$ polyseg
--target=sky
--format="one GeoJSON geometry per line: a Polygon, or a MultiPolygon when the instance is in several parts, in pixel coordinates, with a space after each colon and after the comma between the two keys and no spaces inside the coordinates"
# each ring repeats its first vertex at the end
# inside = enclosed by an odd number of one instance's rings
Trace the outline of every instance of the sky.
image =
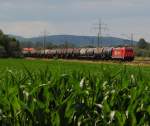
{"type": "Polygon", "coordinates": [[[98,21],[100,20],[105,28],[108,28],[102,31],[102,35],[105,36],[123,37],[121,38],[129,39],[132,33],[135,40],[142,38],[146,38],[145,39],[150,42],[150,9],[149,4],[150,6],[150,0],[0,0],[0,29],[2,29],[4,33],[22,36],[25,37],[41,36],[46,29],[47,35],[71,34],[74,35],[97,35],[98,29],[95,28],[98,26],[98,21]]]}

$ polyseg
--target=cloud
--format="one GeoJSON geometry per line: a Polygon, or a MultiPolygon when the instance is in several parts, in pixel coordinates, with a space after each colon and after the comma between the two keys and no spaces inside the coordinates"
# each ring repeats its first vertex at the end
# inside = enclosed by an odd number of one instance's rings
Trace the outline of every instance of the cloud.
{"type": "Polygon", "coordinates": [[[100,18],[110,26],[110,33],[120,34],[120,32],[124,32],[129,33],[132,31],[134,32],[138,31],[143,33],[146,37],[148,33],[148,27],[150,20],[149,12],[150,10],[149,6],[150,2],[149,0],[60,0],[4,0],[0,0],[1,4],[0,5],[0,26],[5,32],[25,36],[36,36],[40,34],[40,32],[46,29],[52,34],[96,34],[96,32],[92,32],[89,30],[93,28],[92,24],[100,18]]]}
{"type": "Polygon", "coordinates": [[[36,36],[41,34],[42,31],[46,28],[50,28],[50,24],[46,22],[34,21],[27,22],[27,21],[25,22],[1,22],[0,25],[3,30],[4,28],[4,32],[9,34],[22,35],[25,37],[28,37],[36,35],[36,36]]]}
{"type": "Polygon", "coordinates": [[[85,35],[89,32],[85,32],[85,30],[88,31],[90,31],[90,25],[92,24],[85,22],[67,22],[62,25],[61,23],[57,22],[53,23],[55,22],[36,21],[26,21],[24,22],[0,22],[0,25],[4,32],[4,33],[18,35],[26,37],[40,36],[42,35],[44,30],[46,30],[48,34],[54,35],[55,34],[76,34],[85,35]],[[79,28],[83,27],[82,28],[82,29],[79,28]]]}

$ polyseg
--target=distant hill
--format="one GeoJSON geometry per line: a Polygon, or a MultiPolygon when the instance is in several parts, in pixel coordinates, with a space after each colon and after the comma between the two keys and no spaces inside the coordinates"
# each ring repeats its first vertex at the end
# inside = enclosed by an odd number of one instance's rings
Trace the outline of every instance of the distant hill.
{"type": "MultiPolygon", "coordinates": [[[[66,42],[73,44],[78,47],[81,47],[91,45],[97,46],[97,37],[95,36],[85,36],[69,35],[53,35],[51,36],[46,36],[46,43],[52,43],[57,45],[62,44],[64,44],[66,42]]],[[[115,37],[101,37],[101,39],[100,40],[103,46],[114,46],[126,44],[129,45],[131,44],[131,41],[126,39],[123,39],[115,37]]],[[[13,34],[13,38],[14,37],[20,41],[23,42],[30,42],[34,43],[39,42],[43,42],[43,37],[40,37],[26,38],[18,36],[14,36],[13,34]]],[[[135,44],[136,42],[137,41],[132,42],[135,44]]]]}
{"type": "Polygon", "coordinates": [[[27,41],[27,38],[21,37],[22,36],[13,35],[9,35],[7,36],[13,37],[20,41],[21,42],[27,41]]]}

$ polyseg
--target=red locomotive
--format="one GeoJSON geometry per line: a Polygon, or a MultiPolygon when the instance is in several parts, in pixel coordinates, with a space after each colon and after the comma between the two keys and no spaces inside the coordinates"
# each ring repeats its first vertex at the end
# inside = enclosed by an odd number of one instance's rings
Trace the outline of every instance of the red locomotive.
{"type": "Polygon", "coordinates": [[[119,48],[113,48],[112,51],[112,59],[118,59],[125,60],[129,60],[129,61],[134,59],[134,52],[132,48],[126,47],[123,47],[119,48]]]}
{"type": "Polygon", "coordinates": [[[133,48],[129,47],[121,47],[115,48],[109,47],[106,47],[102,48],[74,48],[52,49],[43,49],[39,50],[32,48],[23,48],[23,50],[22,52],[25,57],[37,57],[52,58],[57,57],[57,58],[74,59],[93,59],[110,60],[117,60],[130,61],[134,60],[134,53],[133,48]]]}

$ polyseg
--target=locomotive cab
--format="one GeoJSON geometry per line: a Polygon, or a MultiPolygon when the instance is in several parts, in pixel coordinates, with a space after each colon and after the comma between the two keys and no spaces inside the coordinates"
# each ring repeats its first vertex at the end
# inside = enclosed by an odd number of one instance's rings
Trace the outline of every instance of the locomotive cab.
{"type": "Polygon", "coordinates": [[[112,59],[114,59],[121,60],[130,61],[134,60],[134,52],[132,48],[128,47],[121,47],[119,48],[113,48],[112,51],[112,59]]]}

